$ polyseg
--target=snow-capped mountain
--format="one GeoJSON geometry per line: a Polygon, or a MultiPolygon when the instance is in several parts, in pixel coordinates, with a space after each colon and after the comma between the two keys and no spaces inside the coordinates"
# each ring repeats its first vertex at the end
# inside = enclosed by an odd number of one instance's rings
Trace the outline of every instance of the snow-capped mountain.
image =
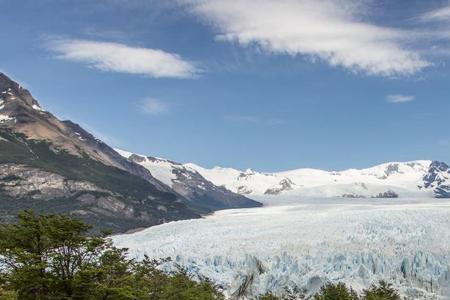
{"type": "Polygon", "coordinates": [[[229,208],[245,208],[262,206],[259,202],[249,199],[242,195],[231,191],[222,186],[217,186],[203,177],[199,172],[189,166],[165,159],[148,156],[140,155],[118,149],[114,149],[129,161],[140,165],[146,168],[154,177],[174,190],[184,198],[190,201],[190,206],[197,207],[202,209],[213,210],[229,208]]]}
{"type": "Polygon", "coordinates": [[[450,168],[447,164],[435,161],[420,160],[408,162],[391,162],[365,169],[350,169],[342,171],[326,171],[314,169],[298,169],[284,172],[270,173],[257,172],[250,169],[243,171],[230,168],[215,167],[211,169],[207,169],[194,164],[186,164],[186,166],[197,171],[214,184],[225,187],[234,192],[256,198],[275,199],[279,196],[288,197],[297,197],[301,196],[312,197],[347,197],[351,198],[368,197],[386,198],[409,197],[425,197],[450,198],[450,168]]]}

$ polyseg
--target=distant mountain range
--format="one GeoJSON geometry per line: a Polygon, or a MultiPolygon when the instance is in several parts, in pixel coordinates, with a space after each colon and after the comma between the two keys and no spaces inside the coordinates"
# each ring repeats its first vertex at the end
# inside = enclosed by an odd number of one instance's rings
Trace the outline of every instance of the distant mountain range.
{"type": "Polygon", "coordinates": [[[46,212],[61,212],[75,215],[94,225],[96,229],[107,228],[120,232],[170,221],[191,218],[195,218],[218,209],[259,206],[259,203],[228,191],[204,180],[204,190],[192,188],[191,192],[167,185],[153,176],[149,170],[132,160],[125,158],[110,147],[71,121],[62,121],[43,109],[29,91],[23,88],[4,74],[0,72],[0,221],[11,221],[19,210],[30,209],[46,212]]]}
{"type": "Polygon", "coordinates": [[[196,199],[205,194],[214,193],[217,199],[236,199],[235,203],[240,203],[240,207],[245,207],[246,203],[237,201],[236,194],[244,195],[248,197],[263,201],[285,198],[298,199],[302,197],[333,197],[356,198],[394,198],[403,197],[450,198],[450,167],[442,162],[424,160],[420,161],[386,163],[370,168],[358,170],[354,169],[332,172],[315,169],[300,169],[282,172],[270,173],[258,172],[250,169],[243,171],[230,168],[216,167],[209,169],[190,163],[182,164],[165,159],[135,154],[123,150],[115,149],[130,161],[137,163],[149,170],[153,176],[189,199],[196,199]]]}
{"type": "Polygon", "coordinates": [[[282,172],[270,173],[264,173],[251,170],[242,171],[230,168],[215,167],[211,169],[207,169],[194,164],[186,164],[185,167],[195,170],[208,180],[219,186],[223,186],[233,192],[259,199],[267,199],[309,197],[383,198],[416,197],[450,198],[450,167],[443,162],[422,160],[423,161],[399,162],[392,162],[365,169],[352,169],[341,171],[326,171],[314,169],[300,169],[282,172]]]}

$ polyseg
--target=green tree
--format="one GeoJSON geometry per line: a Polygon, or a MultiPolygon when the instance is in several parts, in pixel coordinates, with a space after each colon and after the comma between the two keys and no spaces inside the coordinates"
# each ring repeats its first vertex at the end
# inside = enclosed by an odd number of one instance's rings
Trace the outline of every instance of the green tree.
{"type": "Polygon", "coordinates": [[[298,287],[290,288],[286,287],[282,293],[281,292],[281,296],[277,296],[270,292],[268,292],[256,298],[255,300],[297,300],[306,299],[305,292],[307,291],[297,288],[298,287]]]}
{"type": "Polygon", "coordinates": [[[3,266],[0,276],[4,287],[17,293],[17,297],[22,300],[33,299],[61,299],[70,298],[73,293],[75,276],[81,271],[93,265],[103,256],[102,252],[111,246],[101,237],[88,237],[90,226],[79,221],[62,215],[53,215],[41,216],[29,211],[19,212],[17,224],[4,224],[0,226],[0,260],[3,266]]]}
{"type": "Polygon", "coordinates": [[[358,300],[359,298],[357,294],[354,290],[347,288],[345,284],[341,283],[335,284],[331,284],[331,283],[322,287],[320,291],[315,295],[314,296],[313,300],[358,300]]]}
{"type": "Polygon", "coordinates": [[[126,258],[127,249],[119,249],[113,246],[110,240],[102,236],[89,236],[90,226],[66,216],[58,215],[37,215],[28,210],[19,214],[17,224],[0,225],[0,300],[102,300],[214,300],[223,298],[211,283],[205,280],[193,281],[183,270],[170,274],[166,274],[157,269],[159,262],[146,257],[141,263],[126,258]]]}
{"type": "Polygon", "coordinates": [[[267,293],[266,293],[258,297],[257,300],[280,300],[283,299],[276,296],[269,292],[267,293]]]}
{"type": "Polygon", "coordinates": [[[363,299],[366,300],[400,300],[401,298],[397,291],[393,289],[392,285],[384,281],[380,281],[378,285],[373,285],[368,289],[363,291],[363,299]]]}
{"type": "Polygon", "coordinates": [[[206,300],[223,299],[223,296],[218,292],[216,290],[211,283],[207,281],[203,281],[199,283],[189,279],[189,277],[184,273],[179,273],[169,276],[162,289],[160,299],[163,300],[177,300],[181,299],[190,300],[206,300]]]}
{"type": "Polygon", "coordinates": [[[8,290],[6,290],[2,288],[0,288],[0,300],[13,300],[17,299],[17,295],[14,291],[8,290]]]}

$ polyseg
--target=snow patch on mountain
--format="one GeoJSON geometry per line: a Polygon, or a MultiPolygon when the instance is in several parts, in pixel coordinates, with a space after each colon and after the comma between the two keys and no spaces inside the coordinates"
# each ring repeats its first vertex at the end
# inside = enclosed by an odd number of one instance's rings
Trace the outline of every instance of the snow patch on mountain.
{"type": "Polygon", "coordinates": [[[0,123],[5,122],[11,121],[15,119],[15,118],[8,116],[9,115],[0,114],[0,123]]]}
{"type": "MultiPolygon", "coordinates": [[[[174,172],[174,169],[184,169],[188,168],[182,165],[165,159],[153,157],[149,157],[144,155],[136,154],[126,151],[119,149],[114,149],[121,155],[128,159],[134,159],[136,163],[138,163],[148,169],[152,174],[152,175],[165,184],[172,187],[174,182],[177,178],[176,172],[174,172]]],[[[195,170],[191,169],[190,172],[196,172],[195,170]]]]}
{"type": "Polygon", "coordinates": [[[33,104],[32,107],[33,109],[39,111],[43,111],[43,110],[39,105],[35,104],[33,104]]]}
{"type": "Polygon", "coordinates": [[[230,168],[215,167],[211,169],[207,169],[194,164],[186,165],[196,170],[206,178],[217,185],[221,185],[237,193],[245,194],[253,198],[272,200],[280,195],[287,196],[310,197],[347,197],[354,198],[363,197],[367,198],[380,196],[385,197],[445,197],[450,195],[450,169],[446,164],[425,160],[406,162],[391,162],[364,169],[351,169],[340,171],[326,171],[314,169],[299,169],[282,172],[268,173],[258,172],[251,170],[241,171],[230,168]]]}
{"type": "Polygon", "coordinates": [[[262,205],[253,200],[247,198],[240,194],[234,193],[223,187],[217,186],[203,177],[198,171],[188,166],[169,160],[150,156],[146,156],[129,152],[124,150],[116,149],[117,152],[127,159],[144,167],[156,178],[174,190],[188,200],[190,204],[203,209],[214,210],[228,208],[251,207],[257,207],[262,205]]]}

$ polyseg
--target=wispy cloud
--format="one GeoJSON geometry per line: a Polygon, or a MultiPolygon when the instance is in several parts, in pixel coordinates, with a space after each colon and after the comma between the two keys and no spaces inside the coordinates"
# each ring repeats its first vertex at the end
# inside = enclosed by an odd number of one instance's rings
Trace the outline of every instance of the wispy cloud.
{"type": "Polygon", "coordinates": [[[196,67],[191,63],[182,59],[179,55],[166,52],[162,50],[156,49],[132,47],[125,44],[87,40],[58,39],[48,43],[48,48],[59,56],[58,58],[84,63],[90,67],[105,71],[135,74],[143,75],[157,78],[161,77],[182,78],[190,78],[194,77],[197,71],[196,67]]]}
{"type": "Polygon", "coordinates": [[[450,5],[448,5],[435,10],[433,10],[423,14],[420,18],[420,20],[425,22],[442,21],[450,22],[450,5]]]}
{"type": "Polygon", "coordinates": [[[362,21],[363,17],[366,13],[362,4],[357,5],[355,1],[343,0],[326,0],[322,1],[312,0],[255,0],[251,1],[243,0],[212,0],[208,1],[196,0],[178,0],[186,5],[190,11],[204,19],[218,30],[217,39],[236,42],[243,46],[250,46],[255,45],[269,53],[280,54],[286,54],[294,56],[305,55],[313,59],[318,58],[333,66],[338,66],[356,72],[362,72],[373,75],[388,76],[411,75],[430,65],[427,61],[419,56],[417,52],[410,50],[403,44],[405,35],[403,31],[391,28],[378,26],[362,21]]]}
{"type": "Polygon", "coordinates": [[[155,98],[146,98],[141,104],[141,108],[144,113],[152,115],[159,115],[167,112],[169,108],[169,106],[167,103],[155,98]]]}
{"type": "Polygon", "coordinates": [[[416,97],[411,95],[395,94],[391,94],[386,97],[386,100],[391,103],[404,103],[414,101],[416,97]]]}

